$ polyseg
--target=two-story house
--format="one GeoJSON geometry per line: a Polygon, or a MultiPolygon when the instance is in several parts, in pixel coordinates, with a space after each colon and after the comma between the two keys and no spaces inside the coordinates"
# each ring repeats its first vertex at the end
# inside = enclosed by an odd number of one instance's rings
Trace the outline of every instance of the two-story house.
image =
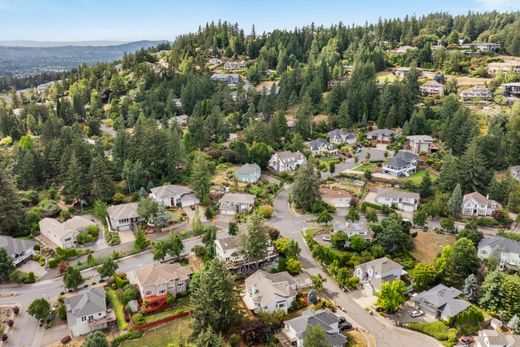
{"type": "Polygon", "coordinates": [[[394,137],[395,133],[393,130],[384,128],[385,129],[380,129],[374,130],[367,132],[366,137],[369,140],[374,140],[380,143],[390,143],[394,137]]]}
{"type": "Polygon", "coordinates": [[[403,211],[412,212],[417,210],[420,201],[420,197],[418,193],[409,192],[405,191],[401,191],[393,189],[381,189],[377,191],[377,196],[376,200],[378,204],[382,205],[391,206],[403,211]]]}
{"type": "Polygon", "coordinates": [[[382,283],[391,282],[400,278],[405,273],[402,266],[394,261],[385,257],[383,257],[355,266],[354,272],[354,276],[360,279],[360,283],[362,283],[365,290],[370,293],[380,290],[382,283]]]}
{"type": "Polygon", "coordinates": [[[163,204],[168,207],[177,207],[175,206],[186,207],[193,206],[200,203],[200,201],[195,195],[192,189],[186,186],[176,185],[166,185],[158,187],[152,188],[149,196],[156,201],[163,204]]]}
{"type": "Polygon", "coordinates": [[[4,248],[7,253],[11,258],[13,262],[13,265],[17,266],[24,262],[27,259],[31,258],[34,254],[34,248],[37,243],[31,240],[12,238],[14,237],[0,235],[0,248],[4,248]]]}
{"type": "Polygon", "coordinates": [[[506,83],[501,85],[504,89],[504,96],[509,97],[517,98],[520,97],[520,82],[512,82],[510,83],[506,83]]]}
{"type": "Polygon", "coordinates": [[[227,85],[234,84],[238,84],[240,80],[240,75],[235,73],[223,73],[225,74],[218,73],[214,73],[210,78],[211,80],[222,83],[229,84],[227,85]]]}
{"type": "Polygon", "coordinates": [[[487,259],[490,255],[495,254],[500,258],[500,263],[502,267],[506,264],[514,266],[520,266],[520,241],[518,241],[498,236],[493,237],[486,237],[480,240],[478,247],[478,256],[482,259],[487,259]]]}
{"type": "Polygon", "coordinates": [[[417,308],[423,311],[425,315],[435,319],[441,319],[446,321],[467,309],[471,304],[465,300],[455,299],[463,293],[454,287],[447,287],[442,284],[440,284],[428,290],[412,296],[412,301],[416,304],[417,308]]]}
{"type": "Polygon", "coordinates": [[[62,223],[53,218],[44,218],[39,221],[40,234],[45,237],[58,247],[63,248],[73,248],[76,244],[76,236],[81,232],[85,231],[88,227],[97,225],[96,223],[84,216],[75,216],[70,219],[62,223]]]}
{"type": "Polygon", "coordinates": [[[340,320],[337,316],[327,309],[315,310],[307,310],[303,312],[302,316],[297,317],[284,322],[284,327],[283,332],[289,342],[293,346],[300,347],[304,347],[304,339],[308,326],[319,326],[325,330],[325,334],[328,344],[332,347],[344,347],[347,341],[345,336],[341,334],[339,326],[340,320]]]}
{"type": "Polygon", "coordinates": [[[116,320],[114,312],[107,308],[106,295],[103,287],[96,287],[83,290],[78,293],[65,297],[64,304],[66,309],[67,325],[73,337],[84,335],[94,331],[108,328],[109,324],[116,320]]]}
{"type": "Polygon", "coordinates": [[[500,72],[503,73],[520,73],[520,62],[516,61],[511,61],[507,62],[495,62],[489,63],[487,69],[489,74],[491,75],[495,75],[500,72]]]}
{"type": "Polygon", "coordinates": [[[475,86],[470,88],[463,90],[459,92],[459,96],[463,99],[476,99],[489,100],[493,97],[491,92],[487,87],[483,86],[475,86]]]}
{"type": "Polygon", "coordinates": [[[245,295],[243,299],[248,309],[256,313],[262,311],[273,312],[277,310],[281,310],[287,312],[297,295],[297,281],[289,273],[285,271],[277,273],[269,273],[259,269],[245,280],[245,295]]]}
{"type": "Polygon", "coordinates": [[[300,152],[281,151],[273,154],[269,161],[269,167],[276,171],[280,173],[283,172],[291,172],[296,170],[299,166],[303,165],[306,161],[305,156],[300,152]]]}
{"type": "Polygon", "coordinates": [[[395,177],[408,176],[413,173],[417,171],[418,161],[419,163],[419,157],[415,154],[411,152],[405,151],[399,151],[396,155],[390,159],[383,165],[383,169],[384,173],[389,174],[395,177]]]}
{"type": "Polygon", "coordinates": [[[352,133],[346,131],[342,129],[335,129],[331,131],[327,134],[327,135],[331,144],[339,145],[344,144],[352,144],[356,143],[357,139],[356,135],[352,133]]]}
{"type": "Polygon", "coordinates": [[[482,330],[478,331],[478,335],[475,341],[475,347],[520,347],[520,336],[514,335],[506,334],[497,330],[490,330],[482,330]]]}
{"type": "Polygon", "coordinates": [[[428,135],[413,135],[411,136],[407,136],[407,142],[405,148],[409,150],[413,153],[418,155],[422,153],[430,154],[431,153],[434,142],[432,137],[428,135]]]}
{"type": "Polygon", "coordinates": [[[107,208],[107,217],[108,225],[110,229],[115,231],[126,230],[134,230],[136,227],[136,225],[144,220],[137,211],[138,206],[136,202],[122,204],[118,205],[114,205],[107,208]]]}
{"type": "Polygon", "coordinates": [[[488,198],[490,196],[484,196],[478,192],[475,192],[464,195],[463,199],[462,214],[468,216],[491,216],[495,211],[503,209],[502,208],[501,204],[496,201],[488,198]]]}
{"type": "Polygon", "coordinates": [[[420,92],[425,95],[429,96],[444,95],[444,91],[445,89],[444,85],[434,80],[431,80],[426,82],[419,87],[420,92]]]}
{"type": "Polygon", "coordinates": [[[336,147],[325,140],[321,138],[317,138],[317,139],[311,141],[307,143],[307,146],[311,152],[314,156],[332,155],[337,154],[338,150],[336,147]]]}
{"type": "Polygon", "coordinates": [[[234,236],[230,236],[226,237],[218,238],[215,241],[215,245],[216,257],[221,260],[227,263],[240,262],[245,259],[244,255],[240,252],[238,242],[238,238],[234,236]]]}
{"type": "MultiPolygon", "coordinates": [[[[363,217],[360,221],[356,222],[351,222],[344,220],[340,220],[334,221],[333,225],[333,229],[334,233],[341,232],[346,233],[349,239],[354,236],[358,236],[363,238],[367,242],[371,242],[374,238],[374,233],[368,225],[367,221],[363,217]]],[[[347,241],[346,246],[350,245],[347,241]]]]}
{"type": "Polygon", "coordinates": [[[221,214],[228,215],[233,215],[236,213],[245,213],[249,212],[253,209],[255,202],[255,196],[251,194],[245,193],[225,193],[221,198],[219,202],[219,210],[221,214]]]}

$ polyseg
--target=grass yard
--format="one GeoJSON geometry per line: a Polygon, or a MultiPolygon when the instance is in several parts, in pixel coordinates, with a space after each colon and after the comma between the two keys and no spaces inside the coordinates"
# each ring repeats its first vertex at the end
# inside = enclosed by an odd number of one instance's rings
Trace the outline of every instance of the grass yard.
{"type": "Polygon", "coordinates": [[[442,322],[437,321],[432,323],[422,322],[416,322],[408,323],[407,327],[413,330],[415,330],[431,336],[441,341],[447,341],[443,344],[447,346],[452,346],[456,343],[457,339],[458,330],[455,328],[450,328],[442,322]]]}
{"type": "Polygon", "coordinates": [[[378,166],[376,164],[370,163],[364,163],[362,164],[357,166],[352,169],[354,171],[368,171],[372,172],[377,170],[378,166]]]}
{"type": "Polygon", "coordinates": [[[119,299],[115,290],[111,289],[107,289],[107,295],[114,310],[116,316],[116,320],[117,324],[119,330],[124,330],[128,327],[128,323],[125,320],[124,310],[123,312],[124,307],[123,305],[119,299]]]}
{"type": "Polygon", "coordinates": [[[163,319],[164,318],[181,313],[190,309],[189,297],[185,296],[187,297],[182,297],[175,301],[173,309],[166,310],[151,314],[144,315],[146,323],[148,323],[163,319]]]}
{"type": "Polygon", "coordinates": [[[346,334],[349,340],[350,344],[350,345],[362,347],[367,347],[367,342],[365,336],[360,331],[356,330],[351,330],[346,334]]]}
{"type": "Polygon", "coordinates": [[[124,342],[121,346],[124,347],[164,347],[171,344],[182,346],[187,344],[188,339],[192,333],[191,324],[192,319],[189,317],[184,318],[169,322],[154,328],[150,329],[140,338],[124,342]]]}
{"type": "Polygon", "coordinates": [[[453,244],[455,241],[455,236],[447,234],[437,234],[436,232],[432,231],[425,232],[420,230],[417,235],[413,240],[415,247],[412,254],[418,261],[423,262],[433,263],[435,258],[441,251],[443,247],[449,244],[453,244]]]}
{"type": "Polygon", "coordinates": [[[388,81],[390,83],[394,82],[394,81],[398,80],[398,77],[394,75],[392,71],[382,71],[378,73],[376,78],[378,83],[383,83],[386,81],[388,81]]]}
{"type": "MultiPolygon", "coordinates": [[[[409,182],[416,186],[420,185],[427,171],[425,170],[421,170],[419,171],[414,173],[407,177],[403,177],[398,180],[404,183],[405,182],[409,182]]],[[[430,177],[433,183],[437,180],[437,176],[431,172],[430,173],[430,177]]]]}

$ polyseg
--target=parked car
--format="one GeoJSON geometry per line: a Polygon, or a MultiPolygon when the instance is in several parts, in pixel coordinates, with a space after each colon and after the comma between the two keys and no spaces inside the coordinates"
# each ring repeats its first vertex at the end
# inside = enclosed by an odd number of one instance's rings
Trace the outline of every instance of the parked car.
{"type": "Polygon", "coordinates": [[[415,311],[410,311],[409,313],[412,318],[420,317],[420,316],[424,315],[424,312],[421,310],[413,310],[415,311]]]}
{"type": "Polygon", "coordinates": [[[345,320],[343,322],[341,321],[339,322],[338,327],[341,331],[348,330],[352,328],[352,324],[349,322],[345,320]]]}
{"type": "Polygon", "coordinates": [[[471,336],[463,336],[459,338],[459,342],[463,345],[468,345],[468,346],[472,344],[474,340],[475,339],[471,336]]]}
{"type": "Polygon", "coordinates": [[[331,241],[331,238],[328,236],[325,236],[321,238],[323,239],[321,240],[329,242],[331,241]]]}

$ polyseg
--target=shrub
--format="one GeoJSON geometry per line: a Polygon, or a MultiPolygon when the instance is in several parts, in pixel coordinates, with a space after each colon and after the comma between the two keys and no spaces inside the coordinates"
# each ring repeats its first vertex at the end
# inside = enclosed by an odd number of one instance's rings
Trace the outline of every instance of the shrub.
{"type": "Polygon", "coordinates": [[[457,340],[457,329],[453,328],[449,328],[445,323],[438,321],[430,323],[424,322],[416,322],[408,323],[407,327],[413,330],[415,330],[431,336],[441,341],[456,342],[457,340]]]}
{"type": "Polygon", "coordinates": [[[66,320],[66,310],[65,305],[61,304],[60,304],[57,309],[57,314],[60,319],[65,320],[66,320]]]}
{"type": "Polygon", "coordinates": [[[290,309],[291,311],[295,311],[304,308],[306,305],[305,301],[303,298],[299,297],[297,297],[292,303],[290,309]]]}
{"type": "Polygon", "coordinates": [[[58,265],[58,260],[54,258],[50,258],[48,261],[49,268],[53,269],[57,267],[58,265]]]}
{"type": "Polygon", "coordinates": [[[16,307],[13,307],[13,313],[16,315],[18,315],[20,311],[20,308],[18,306],[14,306],[16,307]]]}
{"type": "Polygon", "coordinates": [[[117,347],[127,340],[136,339],[142,337],[144,333],[145,332],[140,330],[136,330],[119,336],[115,338],[114,339],[111,344],[112,347],[117,347]]]}
{"type": "Polygon", "coordinates": [[[272,206],[268,205],[261,205],[258,209],[259,214],[264,218],[267,219],[271,218],[274,211],[274,209],[272,206]]]}
{"type": "Polygon", "coordinates": [[[235,334],[232,334],[229,341],[231,347],[240,347],[240,341],[241,341],[239,336],[235,334]]]}
{"type": "Polygon", "coordinates": [[[120,289],[126,286],[129,282],[128,280],[121,277],[121,274],[115,274],[114,276],[116,287],[120,289]]]}
{"type": "Polygon", "coordinates": [[[116,232],[111,231],[107,231],[105,234],[105,238],[108,245],[113,246],[121,243],[121,240],[119,234],[116,232]]]}
{"type": "Polygon", "coordinates": [[[132,322],[136,325],[141,325],[145,323],[145,319],[143,315],[144,314],[138,313],[132,317],[132,322]]]}

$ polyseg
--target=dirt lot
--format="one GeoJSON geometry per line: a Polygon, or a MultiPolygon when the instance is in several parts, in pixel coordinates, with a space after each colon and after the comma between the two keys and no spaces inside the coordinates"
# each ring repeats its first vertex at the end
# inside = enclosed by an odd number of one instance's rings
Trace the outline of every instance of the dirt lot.
{"type": "Polygon", "coordinates": [[[422,262],[426,262],[433,263],[434,259],[441,251],[443,247],[449,244],[453,244],[455,241],[455,236],[451,235],[442,234],[438,234],[433,231],[424,232],[419,229],[417,237],[414,240],[415,248],[412,254],[418,261],[422,262]]]}

